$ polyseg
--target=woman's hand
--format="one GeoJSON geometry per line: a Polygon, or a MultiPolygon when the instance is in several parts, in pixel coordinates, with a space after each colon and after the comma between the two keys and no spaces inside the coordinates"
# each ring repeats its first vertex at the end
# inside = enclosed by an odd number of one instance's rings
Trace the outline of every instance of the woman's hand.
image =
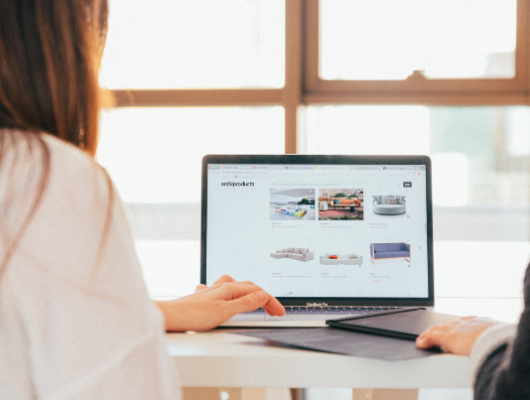
{"type": "Polygon", "coordinates": [[[172,301],[157,301],[156,303],[165,316],[166,331],[202,331],[214,328],[239,313],[251,311],[263,307],[271,315],[281,316],[285,315],[285,310],[278,300],[264,291],[259,287],[250,282],[236,282],[228,276],[224,276],[211,286],[199,285],[195,293],[172,301]]]}
{"type": "Polygon", "coordinates": [[[460,355],[469,355],[475,342],[480,334],[498,322],[488,318],[476,317],[463,317],[461,319],[434,326],[421,334],[416,340],[417,347],[421,349],[426,349],[435,346],[439,347],[446,351],[460,355]]]}
{"type": "MultiPolygon", "coordinates": [[[[277,315],[277,305],[279,302],[273,297],[271,297],[272,304],[267,304],[260,306],[270,315],[277,315]]],[[[213,286],[222,284],[227,283],[232,283],[237,282],[233,278],[228,275],[224,275],[214,282],[213,286]]],[[[196,293],[209,287],[203,284],[197,286],[195,291],[196,293]]],[[[242,282],[249,284],[253,285],[253,282],[242,282]]],[[[282,307],[283,311],[281,315],[284,315],[285,313],[283,306],[282,307]]],[[[258,289],[262,290],[261,288],[258,289]]]]}

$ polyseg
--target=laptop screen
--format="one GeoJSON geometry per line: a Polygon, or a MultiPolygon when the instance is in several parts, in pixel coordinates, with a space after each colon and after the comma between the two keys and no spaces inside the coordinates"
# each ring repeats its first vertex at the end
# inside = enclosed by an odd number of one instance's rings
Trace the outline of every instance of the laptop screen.
{"type": "Polygon", "coordinates": [[[208,286],[225,273],[237,280],[254,282],[276,297],[290,298],[425,299],[432,297],[429,293],[428,182],[426,164],[299,164],[205,163],[206,176],[203,210],[206,214],[203,228],[203,275],[208,286]]]}

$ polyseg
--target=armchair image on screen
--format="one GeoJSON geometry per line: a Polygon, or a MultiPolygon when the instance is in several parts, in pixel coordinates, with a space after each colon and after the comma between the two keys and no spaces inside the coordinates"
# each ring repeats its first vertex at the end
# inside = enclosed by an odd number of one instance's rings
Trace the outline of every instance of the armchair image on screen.
{"type": "Polygon", "coordinates": [[[411,245],[407,243],[401,242],[397,242],[393,243],[370,243],[370,256],[373,266],[376,260],[401,259],[402,258],[411,263],[411,245]]]}

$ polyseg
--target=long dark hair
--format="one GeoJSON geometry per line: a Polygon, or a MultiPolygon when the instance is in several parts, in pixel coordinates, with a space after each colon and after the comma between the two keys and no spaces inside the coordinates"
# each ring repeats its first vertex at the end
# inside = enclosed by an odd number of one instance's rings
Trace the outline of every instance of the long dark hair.
{"type": "MultiPolygon", "coordinates": [[[[20,205],[14,199],[14,191],[4,190],[0,181],[0,210],[9,210],[9,214],[0,216],[0,253],[0,274],[5,267],[24,231],[37,209],[46,188],[49,173],[50,157],[48,148],[40,134],[50,134],[77,146],[95,156],[98,140],[98,123],[100,104],[100,92],[98,82],[98,74],[107,31],[108,11],[108,0],[0,0],[0,170],[7,153],[14,159],[9,164],[13,170],[9,172],[10,181],[19,182],[25,168],[17,168],[30,162],[38,163],[40,174],[26,183],[27,193],[37,193],[31,199],[31,206],[20,205]],[[24,211],[15,214],[14,208],[24,211]],[[9,220],[18,222],[9,224],[9,220]],[[16,214],[18,218],[10,218],[16,214]]],[[[112,190],[111,195],[103,237],[108,229],[112,199],[112,190]]]]}

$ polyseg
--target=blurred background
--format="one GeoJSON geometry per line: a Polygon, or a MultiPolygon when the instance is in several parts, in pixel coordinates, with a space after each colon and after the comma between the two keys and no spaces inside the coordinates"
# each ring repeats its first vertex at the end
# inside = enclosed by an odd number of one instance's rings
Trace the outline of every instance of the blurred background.
{"type": "MultiPolygon", "coordinates": [[[[486,310],[490,298],[503,298],[507,307],[497,312],[501,318],[515,320],[520,309],[522,275],[529,257],[530,140],[528,28],[526,1],[518,0],[273,0],[156,0],[144,1],[110,0],[110,27],[102,68],[101,85],[114,91],[117,105],[103,112],[98,161],[108,169],[130,211],[133,233],[151,297],[167,298],[188,294],[199,283],[200,197],[201,158],[206,154],[425,154],[433,158],[435,283],[437,302],[457,310],[460,298],[471,298],[486,310]]],[[[471,398],[469,391],[438,392],[421,391],[420,399],[471,398]]],[[[325,396],[340,399],[340,391],[325,396]]]]}

